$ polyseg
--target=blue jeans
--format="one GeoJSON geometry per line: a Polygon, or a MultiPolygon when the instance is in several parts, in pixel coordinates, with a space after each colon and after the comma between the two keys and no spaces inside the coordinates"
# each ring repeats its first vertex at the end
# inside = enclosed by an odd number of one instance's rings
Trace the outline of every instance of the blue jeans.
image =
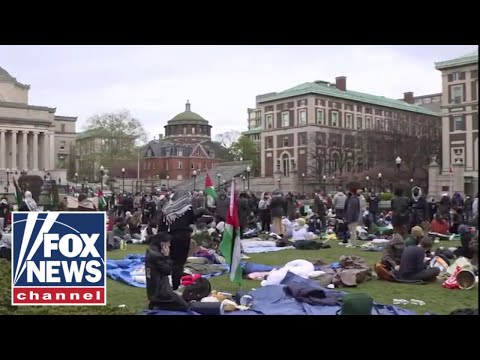
{"type": "Polygon", "coordinates": [[[369,218],[372,223],[377,224],[377,217],[376,212],[373,212],[369,211],[369,218]]]}

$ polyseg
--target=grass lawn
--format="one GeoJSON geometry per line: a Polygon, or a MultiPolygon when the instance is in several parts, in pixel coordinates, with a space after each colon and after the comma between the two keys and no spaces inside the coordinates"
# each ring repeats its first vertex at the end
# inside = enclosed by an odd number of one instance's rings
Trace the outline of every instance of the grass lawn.
{"type": "MultiPolygon", "coordinates": [[[[341,290],[352,292],[361,292],[370,294],[377,302],[384,304],[391,304],[394,298],[423,300],[426,306],[406,305],[400,306],[416,311],[419,315],[427,311],[437,314],[447,314],[456,309],[463,308],[478,308],[478,286],[471,290],[454,290],[444,289],[440,282],[424,285],[411,285],[392,283],[375,279],[361,284],[355,288],[341,288],[341,290]]],[[[358,255],[366,259],[371,266],[381,257],[381,253],[364,251],[359,249],[347,249],[333,242],[331,249],[311,250],[288,250],[270,253],[256,254],[247,254],[251,257],[250,262],[281,266],[292,260],[299,259],[312,260],[321,259],[327,262],[333,262],[338,261],[339,257],[344,254],[358,255]]],[[[147,308],[146,290],[129,286],[119,282],[108,279],[107,287],[108,291],[107,302],[114,305],[126,304],[130,310],[139,311],[147,308]]],[[[238,286],[231,283],[226,275],[209,279],[213,289],[234,293],[238,290],[238,286]]],[[[107,254],[110,259],[120,259],[131,253],[145,253],[145,245],[129,245],[126,251],[116,250],[107,254]]],[[[244,280],[243,289],[248,290],[260,287],[260,281],[244,280]]],[[[446,248],[460,245],[454,241],[445,241],[438,244],[446,248]]]]}

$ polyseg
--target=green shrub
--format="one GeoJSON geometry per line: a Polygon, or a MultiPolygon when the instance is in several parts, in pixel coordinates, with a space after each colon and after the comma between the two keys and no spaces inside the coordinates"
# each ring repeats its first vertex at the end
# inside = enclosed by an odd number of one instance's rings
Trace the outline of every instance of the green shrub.
{"type": "Polygon", "coordinates": [[[127,308],[120,308],[112,305],[100,306],[17,306],[11,306],[11,263],[3,259],[0,259],[0,315],[132,315],[136,314],[127,308]]]}
{"type": "Polygon", "coordinates": [[[392,194],[394,193],[388,192],[382,192],[380,195],[380,200],[383,201],[388,201],[392,200],[394,195],[392,194]]]}

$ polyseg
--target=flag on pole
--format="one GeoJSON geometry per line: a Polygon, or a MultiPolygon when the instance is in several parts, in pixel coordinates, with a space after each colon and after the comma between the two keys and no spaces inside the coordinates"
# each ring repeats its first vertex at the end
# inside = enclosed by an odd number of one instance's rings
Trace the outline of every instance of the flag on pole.
{"type": "Polygon", "coordinates": [[[13,181],[15,189],[14,198],[15,196],[16,203],[20,206],[23,200],[23,193],[20,188],[14,177],[13,176],[13,181]]]}
{"type": "Polygon", "coordinates": [[[98,194],[97,195],[99,199],[99,210],[102,211],[107,211],[108,209],[107,202],[103,194],[103,192],[102,190],[98,190],[98,194]]]}
{"type": "Polygon", "coordinates": [[[238,285],[242,285],[242,269],[240,265],[241,257],[241,251],[240,228],[238,214],[237,199],[235,195],[235,181],[232,181],[229,211],[227,217],[227,221],[219,248],[226,261],[230,266],[230,280],[238,285]]]}
{"type": "Polygon", "coordinates": [[[207,174],[205,180],[205,187],[204,192],[206,196],[207,200],[207,206],[210,207],[214,207],[215,202],[214,202],[217,198],[217,194],[214,188],[213,183],[208,173],[207,174]]]}

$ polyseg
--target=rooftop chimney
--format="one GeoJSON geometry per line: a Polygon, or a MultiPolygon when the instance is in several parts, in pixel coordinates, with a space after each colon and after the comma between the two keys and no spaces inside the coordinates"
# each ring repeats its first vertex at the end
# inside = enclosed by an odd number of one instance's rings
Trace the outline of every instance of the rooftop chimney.
{"type": "Polygon", "coordinates": [[[346,77],[344,76],[338,76],[340,77],[336,77],[336,88],[342,91],[346,91],[346,77]]]}
{"type": "Polygon", "coordinates": [[[404,97],[403,101],[409,104],[414,104],[414,93],[412,92],[405,92],[404,95],[404,97]]]}
{"type": "Polygon", "coordinates": [[[187,100],[186,107],[186,111],[192,111],[190,109],[190,105],[189,100],[187,100]]]}

